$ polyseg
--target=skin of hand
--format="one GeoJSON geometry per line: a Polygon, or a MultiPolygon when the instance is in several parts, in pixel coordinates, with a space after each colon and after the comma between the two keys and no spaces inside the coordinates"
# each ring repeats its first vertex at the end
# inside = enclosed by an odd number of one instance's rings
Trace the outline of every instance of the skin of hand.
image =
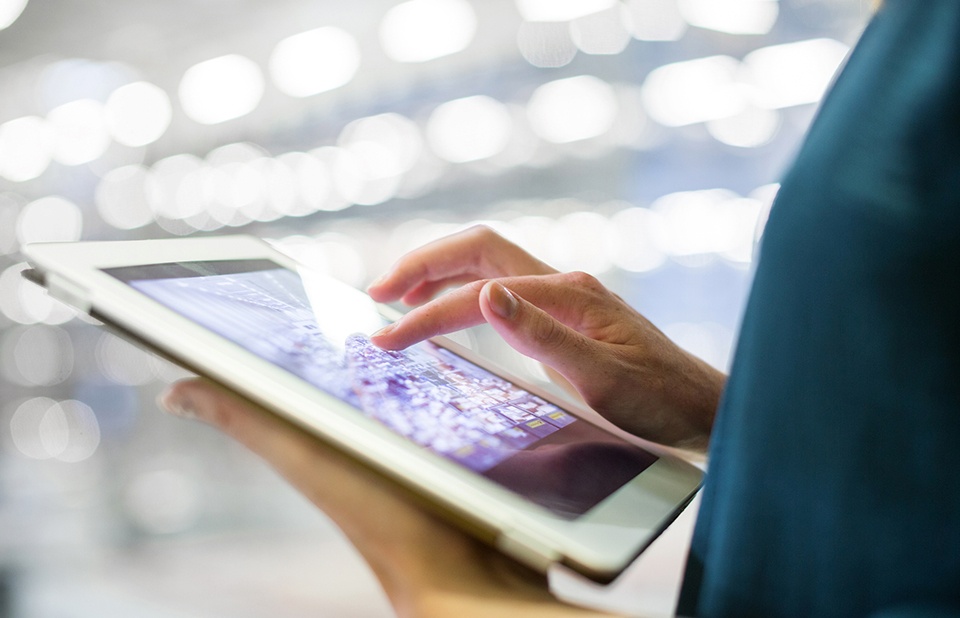
{"type": "Polygon", "coordinates": [[[376,302],[400,301],[412,305],[422,304],[371,337],[375,344],[386,349],[402,349],[424,339],[487,322],[515,349],[555,370],[569,382],[588,405],[618,426],[640,437],[669,446],[705,451],[726,376],[676,345],[656,327],[595,278],[582,272],[559,273],[486,227],[477,226],[409,252],[367,290],[376,302]],[[460,287],[434,298],[439,292],[451,286],[460,287]]]}
{"type": "Polygon", "coordinates": [[[200,420],[221,430],[267,461],[292,485],[332,518],[369,564],[399,616],[470,618],[484,616],[554,617],[599,616],[596,612],[563,604],[550,594],[544,577],[535,574],[428,513],[414,503],[395,484],[379,476],[301,430],[257,406],[206,380],[196,379],[173,384],[159,404],[175,415],[200,420]]]}

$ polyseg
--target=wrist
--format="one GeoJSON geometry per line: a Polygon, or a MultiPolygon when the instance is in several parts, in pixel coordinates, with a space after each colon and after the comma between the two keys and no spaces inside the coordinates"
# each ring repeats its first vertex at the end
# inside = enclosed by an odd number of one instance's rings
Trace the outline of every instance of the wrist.
{"type": "Polygon", "coordinates": [[[682,367],[676,371],[677,380],[668,386],[671,392],[673,413],[678,425],[678,436],[670,446],[702,452],[707,450],[720,400],[726,381],[726,375],[699,358],[685,351],[681,351],[685,359],[682,367]]]}

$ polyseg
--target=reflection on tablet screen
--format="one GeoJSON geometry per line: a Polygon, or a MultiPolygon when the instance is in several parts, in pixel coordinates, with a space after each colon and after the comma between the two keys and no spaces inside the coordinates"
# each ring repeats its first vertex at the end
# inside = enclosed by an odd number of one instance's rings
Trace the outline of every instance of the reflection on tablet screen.
{"type": "Polygon", "coordinates": [[[368,334],[385,323],[367,296],[322,276],[295,272],[264,259],[181,263],[106,269],[108,273],[168,307],[349,404],[422,447],[476,471],[566,518],[583,514],[650,465],[657,457],[574,417],[549,402],[433,343],[424,342],[402,351],[385,351],[371,344],[368,334]]]}

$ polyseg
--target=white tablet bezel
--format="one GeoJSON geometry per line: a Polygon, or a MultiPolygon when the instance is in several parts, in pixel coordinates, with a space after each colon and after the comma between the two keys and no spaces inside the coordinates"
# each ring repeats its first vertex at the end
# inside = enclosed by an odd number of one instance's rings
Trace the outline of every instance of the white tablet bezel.
{"type": "MultiPolygon", "coordinates": [[[[654,447],[648,449],[660,458],[642,473],[578,519],[565,519],[461,466],[426,451],[359,413],[356,409],[157,302],[103,271],[110,268],[180,262],[266,259],[297,271],[303,267],[262,240],[245,235],[161,240],[34,244],[23,248],[28,259],[39,272],[50,294],[97,318],[143,344],[216,381],[302,427],[371,468],[400,482],[444,515],[541,573],[558,562],[598,581],[609,580],[625,568],[681,510],[699,487],[702,474],[698,469],[654,447]]],[[[434,342],[590,422],[590,415],[568,402],[560,402],[542,389],[506,372],[442,336],[434,342]]],[[[384,316],[396,315],[387,307],[383,307],[384,316]]]]}

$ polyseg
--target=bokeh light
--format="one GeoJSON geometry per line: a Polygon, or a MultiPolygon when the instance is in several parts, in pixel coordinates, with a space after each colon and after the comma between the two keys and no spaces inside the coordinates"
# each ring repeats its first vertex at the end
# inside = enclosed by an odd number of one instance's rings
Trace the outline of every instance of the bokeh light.
{"type": "Polygon", "coordinates": [[[3,123],[0,127],[0,176],[14,182],[23,182],[40,176],[50,164],[54,149],[55,141],[54,129],[43,119],[35,116],[27,116],[3,123]]]}
{"type": "Polygon", "coordinates": [[[386,13],[380,27],[380,41],[385,53],[394,61],[411,63],[424,62],[456,53],[466,48],[472,41],[476,32],[477,24],[475,12],[467,0],[409,0],[393,7],[386,13]]]}
{"type": "Polygon", "coordinates": [[[537,88],[528,104],[528,114],[531,126],[536,134],[545,140],[556,143],[567,143],[600,136],[612,127],[618,112],[617,95],[611,85],[594,76],[583,75],[549,82],[537,88]]]}
{"type": "Polygon", "coordinates": [[[172,220],[184,219],[200,213],[203,209],[202,201],[196,199],[197,191],[191,191],[192,187],[184,187],[191,176],[203,168],[204,164],[200,158],[190,154],[179,154],[159,160],[151,167],[150,174],[145,182],[145,189],[148,202],[156,216],[172,220]]]}
{"type": "Polygon", "coordinates": [[[14,445],[21,454],[33,459],[48,459],[53,456],[48,447],[41,438],[41,426],[47,413],[56,402],[50,398],[42,397],[36,397],[22,402],[15,409],[11,417],[9,428],[14,445]]]}
{"type": "Polygon", "coordinates": [[[98,369],[106,378],[115,383],[128,386],[140,386],[157,379],[159,371],[158,362],[155,357],[126,341],[112,334],[103,333],[96,345],[95,354],[98,369]]]}
{"type": "Polygon", "coordinates": [[[693,26],[737,35],[760,35],[769,33],[779,16],[779,0],[677,0],[680,12],[684,19],[693,26]]]}
{"type": "Polygon", "coordinates": [[[58,106],[48,113],[47,120],[54,133],[54,142],[53,159],[65,165],[78,165],[95,160],[103,154],[110,144],[110,136],[107,130],[104,108],[100,102],[92,99],[81,99],[58,106]]]}
{"type": "Polygon", "coordinates": [[[665,264],[667,257],[655,240],[657,228],[662,225],[659,214],[647,208],[628,206],[612,215],[610,222],[611,236],[604,245],[613,264],[624,271],[641,273],[653,271],[665,264]]]}
{"type": "Polygon", "coordinates": [[[728,145],[743,148],[752,148],[762,146],[770,142],[776,135],[781,125],[781,115],[778,111],[758,107],[754,105],[747,105],[737,114],[723,118],[715,119],[707,122],[708,131],[717,140],[728,145]]]}
{"type": "Polygon", "coordinates": [[[185,113],[192,119],[202,124],[216,124],[244,116],[253,111],[259,105],[264,89],[264,80],[259,67],[253,61],[239,54],[228,54],[199,63],[189,68],[184,74],[179,87],[179,97],[185,113]]]}
{"type": "Polygon", "coordinates": [[[548,246],[548,262],[562,271],[580,270],[596,275],[601,275],[611,267],[611,261],[606,252],[597,249],[606,245],[609,237],[609,224],[606,216],[587,210],[587,204],[581,204],[578,211],[562,216],[553,228],[548,246]]]}
{"type": "MultiPolygon", "coordinates": [[[[264,158],[265,153],[261,148],[249,143],[233,143],[214,149],[205,158],[206,165],[191,174],[188,179],[196,184],[185,183],[186,187],[194,186],[199,189],[199,199],[204,212],[220,225],[241,226],[261,217],[268,218],[264,175],[255,163],[264,158]]],[[[281,165],[277,165],[271,159],[271,168],[265,171],[287,175],[280,184],[293,185],[292,175],[281,165]]],[[[290,186],[286,193],[293,195],[295,188],[290,186]]]]}
{"type": "Polygon", "coordinates": [[[246,215],[257,221],[269,221],[284,216],[303,216],[316,211],[301,196],[300,179],[295,169],[283,161],[268,157],[262,157],[240,167],[248,169],[250,197],[240,207],[246,215]]]}
{"type": "Polygon", "coordinates": [[[368,205],[380,204],[393,198],[398,190],[402,171],[394,154],[382,144],[370,141],[352,142],[348,148],[324,147],[311,152],[331,168],[337,192],[347,204],[368,205]]]}
{"type": "Polygon", "coordinates": [[[618,3],[611,8],[576,19],[570,23],[572,39],[579,50],[587,54],[600,55],[609,55],[618,54],[625,50],[631,39],[631,35],[628,29],[629,14],[624,6],[618,3]]]}
{"type": "Polygon", "coordinates": [[[12,321],[21,324],[29,324],[44,323],[53,325],[62,324],[72,319],[76,314],[73,309],[54,299],[39,286],[23,278],[21,273],[29,266],[25,263],[19,263],[5,269],[0,275],[0,312],[12,321]]]}
{"type": "Polygon", "coordinates": [[[0,0],[0,30],[7,28],[13,24],[21,14],[27,5],[28,0],[0,0]]]}
{"type": "Polygon", "coordinates": [[[273,51],[269,66],[273,82],[282,92],[295,97],[306,97],[338,88],[348,83],[356,74],[361,62],[360,50],[355,38],[342,29],[331,27],[322,27],[291,36],[281,41],[273,51]]]}
{"type": "Polygon", "coordinates": [[[427,127],[427,137],[432,150],[439,156],[450,162],[460,163],[488,158],[500,153],[505,149],[511,138],[512,120],[509,110],[504,104],[488,96],[479,95],[450,101],[436,108],[430,117],[427,127]]]}
{"type": "Polygon", "coordinates": [[[95,200],[98,212],[103,220],[112,227],[124,230],[134,229],[145,226],[153,221],[153,213],[147,198],[147,182],[150,172],[139,164],[116,168],[105,174],[97,186],[95,200]]]}
{"type": "Polygon", "coordinates": [[[573,40],[569,27],[566,23],[552,22],[524,22],[519,29],[517,37],[518,48],[525,60],[534,66],[544,68],[553,68],[565,66],[573,60],[577,53],[577,47],[573,40]]]}
{"type": "Polygon", "coordinates": [[[607,9],[617,4],[617,0],[516,0],[517,7],[522,17],[528,21],[569,21],[607,9]]]}
{"type": "Polygon", "coordinates": [[[139,81],[120,87],[111,94],[105,104],[105,116],[107,129],[114,140],[123,145],[134,147],[142,146],[153,143],[165,133],[171,122],[172,116],[172,109],[169,97],[164,90],[148,82],[139,81]]]}
{"type": "Polygon", "coordinates": [[[759,200],[743,198],[728,190],[715,189],[672,193],[657,199],[651,207],[659,216],[659,224],[651,228],[653,239],[663,252],[672,257],[679,258],[694,256],[722,256],[736,262],[748,263],[751,259],[757,222],[761,208],[759,200]]]}
{"type": "Polygon", "coordinates": [[[13,253],[18,247],[16,232],[16,223],[23,200],[15,194],[9,193],[0,193],[0,255],[13,253]]]}
{"type": "Polygon", "coordinates": [[[677,0],[628,0],[626,6],[628,11],[630,31],[633,37],[639,40],[650,41],[677,41],[687,32],[688,24],[681,14],[677,5],[677,0]]]}
{"type": "Polygon", "coordinates": [[[21,245],[33,242],[62,242],[75,241],[80,239],[83,226],[83,214],[80,208],[71,201],[59,196],[51,196],[36,200],[26,205],[21,212],[17,222],[17,237],[21,245]]]}
{"type": "Polygon", "coordinates": [[[330,232],[319,235],[316,240],[317,250],[314,257],[320,256],[320,261],[325,264],[324,271],[332,276],[353,286],[361,286],[367,277],[367,273],[363,258],[356,238],[334,232],[330,232]]]}
{"type": "Polygon", "coordinates": [[[334,198],[334,187],[329,168],[316,157],[300,152],[290,152],[279,156],[277,160],[292,171],[295,177],[295,187],[299,199],[308,213],[323,210],[338,210],[339,205],[334,198]]]}
{"type": "Polygon", "coordinates": [[[831,39],[821,38],[777,45],[757,49],[746,55],[743,62],[745,74],[744,78],[756,87],[756,102],[759,106],[773,109],[818,102],[821,98],[850,49],[846,45],[831,39]]]}
{"type": "Polygon", "coordinates": [[[730,56],[712,56],[708,57],[663,65],[650,72],[641,87],[641,95],[645,110],[652,119],[666,126],[675,127],[731,116],[742,111],[744,104],[744,90],[737,81],[740,63],[730,56]]]}
{"type": "Polygon", "coordinates": [[[76,463],[87,459],[93,455],[100,443],[100,428],[97,418],[88,405],[76,400],[57,401],[44,397],[37,397],[25,401],[17,407],[10,420],[10,429],[14,444],[21,454],[34,459],[48,459],[55,458],[65,462],[76,463]]]}
{"type": "Polygon", "coordinates": [[[74,364],[74,350],[69,336],[60,326],[34,325],[11,330],[6,333],[0,352],[4,377],[25,386],[51,386],[65,381],[71,374],[74,364]]]}
{"type": "Polygon", "coordinates": [[[389,153],[390,163],[383,163],[389,168],[382,171],[388,175],[406,171],[412,168],[423,152],[423,139],[419,129],[413,121],[403,115],[393,112],[358,119],[346,124],[338,138],[338,145],[343,148],[351,149],[364,144],[375,144],[389,153]]]}

